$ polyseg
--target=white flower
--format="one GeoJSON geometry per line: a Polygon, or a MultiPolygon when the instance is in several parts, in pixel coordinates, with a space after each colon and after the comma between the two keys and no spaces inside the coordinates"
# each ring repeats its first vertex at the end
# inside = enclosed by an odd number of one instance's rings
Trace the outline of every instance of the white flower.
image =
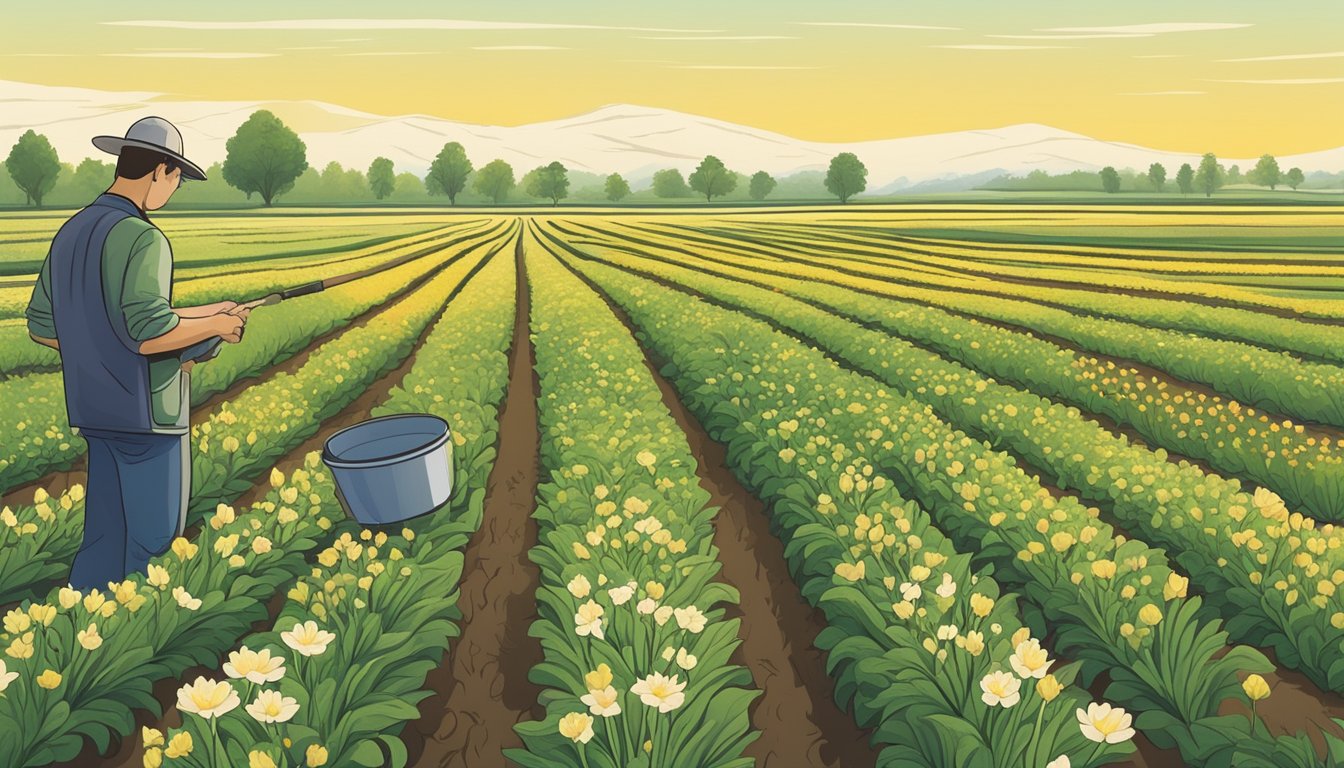
{"type": "Polygon", "coordinates": [[[199,675],[192,684],[185,685],[179,689],[177,698],[179,710],[195,714],[207,719],[220,716],[234,709],[241,703],[236,690],[226,681],[213,681],[199,675]]]}
{"type": "Polygon", "coordinates": [[[1136,733],[1131,726],[1132,718],[1124,709],[1105,703],[1090,703],[1086,711],[1079,707],[1075,712],[1082,732],[1088,739],[1098,743],[1120,743],[1131,739],[1136,733]]]}
{"type": "Polygon", "coordinates": [[[1016,704],[1020,699],[1020,680],[1007,672],[997,671],[988,674],[981,680],[982,696],[982,701],[989,706],[997,705],[1009,708],[1016,704]]]}
{"type": "Polygon", "coordinates": [[[613,687],[609,685],[601,690],[592,690],[587,694],[581,697],[581,701],[589,707],[589,711],[594,715],[609,717],[621,714],[618,691],[613,687]]]}
{"type": "Polygon", "coordinates": [[[570,594],[577,599],[581,599],[586,597],[590,594],[591,585],[588,579],[582,574],[578,574],[568,583],[567,588],[570,594]]]}
{"type": "Polygon", "coordinates": [[[938,627],[937,632],[938,639],[946,641],[955,639],[958,635],[958,627],[954,625],[943,625],[938,627]]]}
{"type": "Polygon", "coordinates": [[[657,608],[657,602],[651,598],[646,597],[639,602],[636,607],[638,613],[647,615],[653,613],[657,608]]]}
{"type": "Polygon", "coordinates": [[[263,723],[273,723],[289,721],[299,709],[299,705],[296,699],[282,695],[278,690],[261,690],[255,701],[246,706],[245,710],[257,721],[263,723]]]}
{"type": "Polygon", "coordinates": [[[188,610],[198,610],[201,606],[201,600],[190,595],[183,586],[178,586],[173,589],[172,593],[179,606],[188,610]]]}
{"type": "Polygon", "coordinates": [[[1009,660],[1014,671],[1022,678],[1043,678],[1053,661],[1049,659],[1045,650],[1041,648],[1038,640],[1029,638],[1016,646],[1016,650],[1009,660]]]}
{"type": "Polygon", "coordinates": [[[614,605],[619,606],[629,601],[635,595],[635,588],[629,585],[619,586],[608,590],[608,594],[614,605]]]}
{"type": "Polygon", "coordinates": [[[922,595],[922,587],[918,583],[904,582],[899,586],[903,601],[912,602],[919,599],[922,595]]]}
{"type": "Polygon", "coordinates": [[[576,712],[568,714],[561,718],[558,724],[559,733],[577,743],[586,743],[595,735],[592,728],[593,720],[589,715],[576,712]]]}
{"type": "Polygon", "coordinates": [[[706,616],[693,605],[682,609],[674,609],[674,615],[680,628],[694,633],[698,633],[702,631],[706,624],[706,616]]]}
{"type": "Polygon", "coordinates": [[[957,586],[950,573],[943,573],[942,583],[936,589],[936,593],[939,597],[946,598],[951,598],[956,592],[957,586]]]}
{"type": "Polygon", "coordinates": [[[694,668],[698,662],[697,657],[688,653],[686,648],[682,647],[678,651],[676,655],[676,662],[683,670],[690,670],[694,668]]]}
{"type": "Polygon", "coordinates": [[[282,641],[288,646],[304,656],[311,656],[323,654],[328,646],[336,637],[333,633],[320,629],[315,621],[310,620],[300,623],[296,622],[292,630],[280,634],[282,641]]]}
{"type": "Polygon", "coordinates": [[[5,690],[13,680],[20,676],[18,672],[8,672],[4,661],[0,659],[0,692],[5,690]]]}
{"type": "Polygon", "coordinates": [[[675,611],[669,606],[661,606],[656,609],[653,615],[658,626],[664,626],[672,616],[675,611]]]}
{"type": "Polygon", "coordinates": [[[245,679],[258,685],[280,680],[285,673],[283,657],[273,656],[269,648],[254,652],[244,645],[237,651],[229,652],[228,661],[223,664],[222,669],[230,678],[245,679]]]}
{"type": "Polygon", "coordinates": [[[1065,754],[1048,763],[1045,768],[1071,768],[1071,761],[1067,754],[1065,754]]]}
{"type": "Polygon", "coordinates": [[[603,607],[591,599],[579,607],[574,617],[576,625],[576,634],[580,636],[586,636],[590,635],[598,639],[604,639],[601,616],[605,613],[603,607]]]}
{"type": "Polygon", "coordinates": [[[654,673],[640,680],[631,688],[631,692],[639,696],[642,703],[648,706],[657,708],[660,713],[664,713],[677,709],[684,701],[684,694],[685,682],[678,682],[678,675],[668,677],[658,673],[654,673]]]}

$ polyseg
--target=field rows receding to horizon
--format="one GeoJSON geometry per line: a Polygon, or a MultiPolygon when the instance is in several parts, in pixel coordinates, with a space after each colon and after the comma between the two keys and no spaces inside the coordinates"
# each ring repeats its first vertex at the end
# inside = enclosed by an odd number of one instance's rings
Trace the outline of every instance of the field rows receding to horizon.
{"type": "Polygon", "coordinates": [[[9,416],[0,427],[0,750],[16,765],[751,766],[1319,766],[1344,758],[1344,265],[1337,260],[1344,214],[1318,209],[921,205],[753,210],[486,210],[396,215],[177,214],[159,220],[181,266],[175,304],[240,299],[318,279],[360,275],[321,293],[253,311],[244,341],[194,370],[192,526],[142,573],[83,594],[65,585],[86,507],[84,444],[66,423],[59,355],[29,341],[21,317],[55,217],[0,217],[0,387],[9,416]],[[402,524],[362,527],[346,515],[318,451],[333,431],[382,414],[433,413],[450,422],[456,491],[447,506],[402,524]]]}

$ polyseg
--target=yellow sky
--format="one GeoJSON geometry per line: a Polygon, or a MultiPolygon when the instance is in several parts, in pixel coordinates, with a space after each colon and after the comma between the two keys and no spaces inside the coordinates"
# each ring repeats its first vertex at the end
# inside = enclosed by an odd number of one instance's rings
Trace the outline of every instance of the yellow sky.
{"type": "Polygon", "coordinates": [[[507,4],[415,2],[291,4],[246,0],[225,6],[150,0],[129,6],[80,0],[2,10],[8,41],[0,60],[0,79],[111,90],[162,91],[177,98],[230,100],[317,99],[381,114],[423,113],[472,123],[512,125],[571,116],[611,103],[632,103],[702,114],[811,140],[856,141],[1032,122],[1165,150],[1239,156],[1298,153],[1344,145],[1344,40],[1344,2],[1318,1],[1191,0],[1179,4],[1142,0],[1118,4],[910,0],[897,5],[875,2],[681,2],[674,7],[608,2],[558,4],[521,0],[507,4]]]}

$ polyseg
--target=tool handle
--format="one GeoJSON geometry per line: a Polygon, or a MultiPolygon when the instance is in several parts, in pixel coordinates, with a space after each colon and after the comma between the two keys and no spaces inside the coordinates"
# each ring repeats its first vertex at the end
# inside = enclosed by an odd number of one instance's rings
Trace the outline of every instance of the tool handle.
{"type": "Polygon", "coordinates": [[[285,290],[280,293],[282,299],[288,299],[319,292],[324,289],[323,282],[319,280],[308,284],[285,290]]]}

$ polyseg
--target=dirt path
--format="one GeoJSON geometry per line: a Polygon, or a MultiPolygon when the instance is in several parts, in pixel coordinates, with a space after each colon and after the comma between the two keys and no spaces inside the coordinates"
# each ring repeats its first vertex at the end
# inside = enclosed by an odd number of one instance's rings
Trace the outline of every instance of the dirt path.
{"type": "Polygon", "coordinates": [[[410,753],[410,765],[485,768],[507,765],[501,750],[523,746],[512,727],[525,719],[542,719],[546,713],[538,706],[539,689],[526,679],[530,669],[544,659],[540,643],[526,633],[537,617],[535,593],[540,583],[539,571],[526,555],[539,535],[532,514],[540,472],[537,403],[540,389],[529,332],[529,292],[520,237],[516,245],[517,303],[514,334],[510,356],[510,379],[500,418],[498,455],[488,479],[482,526],[466,548],[460,601],[463,633],[450,647],[443,664],[430,672],[426,685],[436,693],[419,704],[421,716],[401,733],[410,753]]]}
{"type": "MultiPolygon", "coordinates": [[[[714,544],[720,550],[721,578],[740,591],[740,603],[727,614],[741,620],[741,643],[732,660],[748,669],[762,696],[752,703],[751,723],[762,735],[745,750],[763,768],[791,768],[798,765],[856,768],[875,765],[877,751],[867,745],[871,730],[858,728],[852,717],[834,702],[834,683],[826,671],[825,654],[812,643],[826,624],[822,612],[806,603],[789,572],[782,542],[770,532],[768,509],[740,483],[727,467],[725,447],[713,440],[682,402],[674,388],[645,353],[644,364],[661,392],[663,402],[685,435],[694,457],[700,484],[720,509],[714,520],[714,544]]],[[[600,295],[634,338],[636,329],[626,313],[584,275],[570,268],[571,272],[600,295]]]]}

